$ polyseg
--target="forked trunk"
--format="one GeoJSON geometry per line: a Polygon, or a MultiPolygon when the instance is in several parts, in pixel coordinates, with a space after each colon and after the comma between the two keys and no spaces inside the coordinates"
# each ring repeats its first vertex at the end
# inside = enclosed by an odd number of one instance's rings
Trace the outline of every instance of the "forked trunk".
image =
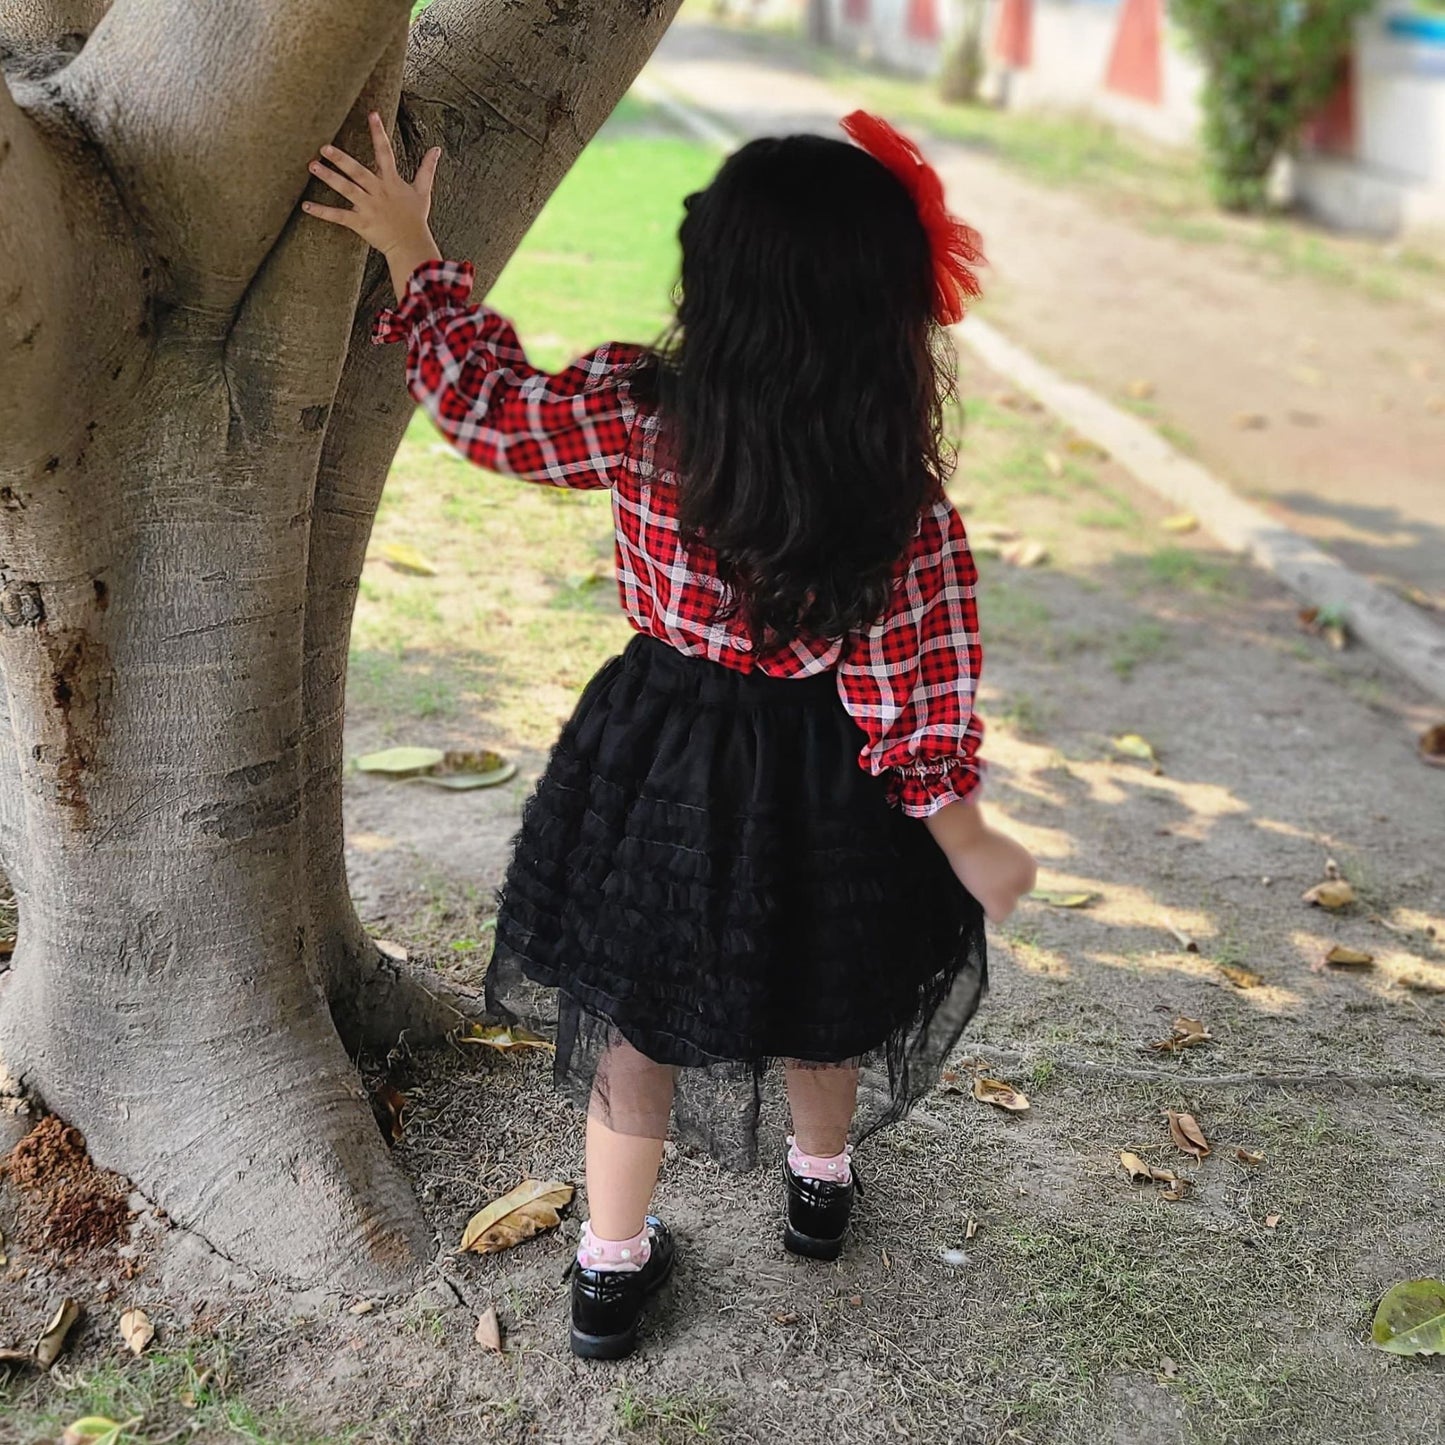
{"type": "Polygon", "coordinates": [[[441,142],[452,158],[435,224],[444,249],[472,257],[489,280],[659,38],[675,6],[589,0],[563,10],[491,0],[435,0],[406,44],[404,0],[117,0],[86,42],[103,3],[0,0],[0,276],[7,294],[0,318],[0,849],[20,907],[19,947],[0,983],[0,1058],[14,1077],[86,1136],[92,1154],[228,1256],[264,1275],[361,1291],[405,1287],[429,1253],[430,1234],[377,1129],[347,1050],[436,1036],[458,1017],[451,1001],[379,959],[347,896],[341,823],[342,729],[347,638],[362,564],[385,473],[410,415],[397,356],[365,345],[382,278],[351,238],[296,217],[306,157],[333,135],[359,150],[366,109],[396,107],[403,152],[441,142]]]}

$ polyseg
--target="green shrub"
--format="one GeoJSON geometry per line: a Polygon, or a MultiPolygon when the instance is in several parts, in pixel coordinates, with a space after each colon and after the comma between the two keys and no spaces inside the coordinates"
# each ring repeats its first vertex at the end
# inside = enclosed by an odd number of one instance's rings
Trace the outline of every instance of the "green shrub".
{"type": "Polygon", "coordinates": [[[1296,145],[1302,128],[1328,99],[1339,80],[1341,64],[1348,52],[1356,20],[1374,8],[1375,0],[1173,0],[1171,11],[1206,67],[1204,141],[1210,160],[1214,192],[1221,205],[1232,210],[1260,210],[1265,206],[1267,178],[1275,160],[1296,145]]]}

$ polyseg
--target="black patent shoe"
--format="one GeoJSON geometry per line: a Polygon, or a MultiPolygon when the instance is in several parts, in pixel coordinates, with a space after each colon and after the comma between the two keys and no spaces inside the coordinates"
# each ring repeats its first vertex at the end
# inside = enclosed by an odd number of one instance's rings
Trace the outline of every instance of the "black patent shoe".
{"type": "Polygon", "coordinates": [[[573,1354],[583,1359],[618,1360],[630,1355],[636,1349],[645,1300],[665,1284],[673,1271],[677,1247],[669,1230],[659,1218],[649,1215],[645,1221],[652,1245],[648,1263],[635,1272],[601,1271],[575,1264],[570,1268],[572,1317],[570,1339],[573,1354]]]}
{"type": "Polygon", "coordinates": [[[818,1260],[833,1261],[839,1257],[843,1249],[856,1195],[861,1192],[860,1183],[855,1169],[847,1185],[796,1176],[786,1162],[783,1166],[786,1206],[784,1247],[793,1254],[818,1260]]]}

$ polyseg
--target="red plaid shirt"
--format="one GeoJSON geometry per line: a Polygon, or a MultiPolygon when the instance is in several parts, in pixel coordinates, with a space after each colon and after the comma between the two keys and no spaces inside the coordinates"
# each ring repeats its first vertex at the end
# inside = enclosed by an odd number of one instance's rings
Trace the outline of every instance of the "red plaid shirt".
{"type": "Polygon", "coordinates": [[[510,322],[484,306],[471,306],[472,267],[439,260],[418,268],[399,307],[379,315],[374,332],[376,342],[407,342],[409,390],[451,441],[473,462],[504,475],[565,488],[612,490],[620,600],[634,628],[682,651],[743,672],[756,669],[784,678],[835,670],[842,703],[866,736],[859,765],[884,780],[892,803],[922,818],[973,792],[980,780],[981,725],[972,708],[981,662],[975,598],[976,572],[961,520],[950,502],[941,498],[923,513],[913,542],[898,563],[889,607],[876,622],[841,639],[804,638],[757,656],[741,622],[717,617],[724,591],[707,548],[683,544],[678,526],[676,477],[656,462],[659,416],[633,401],[629,376],[645,348],[611,343],[552,375],[531,366],[510,322]]]}

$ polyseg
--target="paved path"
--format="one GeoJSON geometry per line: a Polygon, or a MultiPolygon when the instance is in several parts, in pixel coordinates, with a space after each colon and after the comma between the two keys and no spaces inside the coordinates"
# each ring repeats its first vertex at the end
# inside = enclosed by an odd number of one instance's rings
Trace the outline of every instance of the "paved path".
{"type": "MultiPolygon", "coordinates": [[[[1366,576],[1445,605],[1445,319],[1425,305],[1375,301],[1347,287],[1296,275],[1268,275],[1229,248],[1184,242],[1112,217],[1091,197],[1044,188],[967,149],[931,145],[955,206],[983,231],[993,259],[986,315],[1042,358],[1107,395],[1123,397],[1136,380],[1152,384],[1159,417],[1186,434],[1205,463],[1247,496],[1366,576]],[[1264,425],[1240,426],[1245,415],[1262,418],[1264,425]]],[[[857,100],[780,56],[768,59],[728,30],[686,22],[673,28],[648,70],[658,80],[748,135],[829,126],[857,100]]]]}

